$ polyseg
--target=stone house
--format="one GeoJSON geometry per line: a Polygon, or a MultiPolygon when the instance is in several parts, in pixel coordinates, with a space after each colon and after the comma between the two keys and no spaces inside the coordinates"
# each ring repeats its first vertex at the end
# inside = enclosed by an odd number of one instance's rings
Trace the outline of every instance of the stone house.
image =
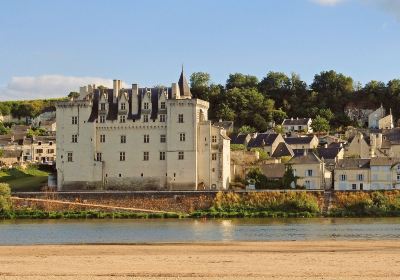
{"type": "Polygon", "coordinates": [[[53,136],[37,136],[32,139],[32,143],[31,156],[33,162],[38,163],[51,165],[55,164],[56,156],[56,138],[53,136]]]}
{"type": "Polygon", "coordinates": [[[21,164],[22,160],[22,152],[17,150],[3,150],[0,159],[0,165],[5,166],[10,166],[17,165],[21,164]]]}
{"type": "Polygon", "coordinates": [[[317,148],[319,144],[319,140],[318,139],[315,135],[311,135],[311,136],[290,137],[285,137],[284,139],[285,143],[289,145],[293,150],[296,149],[313,149],[317,148]]]}
{"type": "Polygon", "coordinates": [[[300,132],[307,133],[311,133],[313,132],[311,126],[312,122],[311,118],[293,118],[289,119],[284,119],[282,125],[284,132],[285,133],[300,132]]]}
{"type": "Polygon", "coordinates": [[[295,155],[287,164],[292,166],[293,171],[294,175],[298,177],[297,184],[303,186],[307,189],[325,189],[325,179],[326,175],[325,166],[324,162],[314,153],[305,151],[303,155],[295,155]]]}
{"type": "Polygon", "coordinates": [[[134,83],[131,88],[123,89],[121,80],[114,80],[113,89],[98,89],[93,85],[81,88],[80,97],[76,100],[60,102],[57,105],[57,190],[86,189],[159,190],[183,190],[228,189],[230,180],[230,140],[223,128],[212,125],[208,118],[209,102],[192,98],[189,86],[182,72],[179,81],[168,88],[140,88],[134,83]]]}
{"type": "Polygon", "coordinates": [[[270,132],[265,132],[267,133],[258,133],[255,137],[250,140],[247,146],[249,150],[253,148],[261,148],[270,156],[274,153],[279,144],[284,142],[284,139],[281,134],[274,133],[270,132]]]}

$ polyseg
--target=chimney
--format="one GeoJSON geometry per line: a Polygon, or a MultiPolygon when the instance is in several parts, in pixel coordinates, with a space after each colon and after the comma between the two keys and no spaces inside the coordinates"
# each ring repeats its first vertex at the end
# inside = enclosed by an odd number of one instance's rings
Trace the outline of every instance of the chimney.
{"type": "Polygon", "coordinates": [[[308,149],[304,149],[303,154],[305,156],[307,156],[308,151],[306,150],[308,149]]]}
{"type": "Polygon", "coordinates": [[[138,114],[139,105],[138,104],[138,84],[132,84],[132,114],[138,114]]]}
{"type": "Polygon", "coordinates": [[[172,99],[180,99],[180,94],[179,87],[177,83],[172,83],[172,99]]]}
{"type": "Polygon", "coordinates": [[[121,88],[121,80],[113,80],[113,103],[116,103],[117,102],[117,98],[120,90],[121,88]]]}

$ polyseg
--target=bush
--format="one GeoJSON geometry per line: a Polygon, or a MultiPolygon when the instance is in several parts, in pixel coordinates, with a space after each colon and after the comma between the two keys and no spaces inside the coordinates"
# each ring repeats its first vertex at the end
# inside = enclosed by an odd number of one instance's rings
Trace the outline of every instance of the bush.
{"type": "Polygon", "coordinates": [[[231,151],[242,151],[246,149],[245,145],[241,144],[231,144],[230,147],[231,151]]]}
{"type": "Polygon", "coordinates": [[[10,210],[11,206],[11,193],[10,186],[6,183],[0,183],[0,212],[5,212],[10,210]]]}

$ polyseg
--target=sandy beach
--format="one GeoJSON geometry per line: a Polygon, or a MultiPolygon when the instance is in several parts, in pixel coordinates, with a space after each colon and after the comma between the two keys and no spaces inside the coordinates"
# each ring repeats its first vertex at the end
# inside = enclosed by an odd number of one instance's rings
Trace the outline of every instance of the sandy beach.
{"type": "Polygon", "coordinates": [[[293,241],[291,242],[246,242],[224,243],[124,245],[52,245],[30,246],[0,246],[0,279],[148,279],[285,279],[400,279],[400,241],[321,241],[303,242],[293,241]]]}

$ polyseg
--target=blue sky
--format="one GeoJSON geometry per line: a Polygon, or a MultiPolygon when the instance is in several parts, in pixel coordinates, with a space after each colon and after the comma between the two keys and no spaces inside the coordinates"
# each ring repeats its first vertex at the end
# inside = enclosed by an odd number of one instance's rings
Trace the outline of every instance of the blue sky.
{"type": "Polygon", "coordinates": [[[351,76],[357,81],[364,83],[372,79],[386,81],[400,77],[400,0],[201,0],[148,0],[144,1],[104,0],[35,0],[1,0],[0,5],[0,100],[61,96],[87,82],[108,84],[110,79],[118,78],[129,84],[136,82],[143,86],[161,84],[168,85],[178,79],[180,68],[183,62],[187,74],[196,71],[209,72],[215,83],[224,83],[229,73],[239,72],[256,75],[261,78],[269,71],[297,72],[306,82],[311,82],[315,74],[321,71],[333,69],[351,76]]]}

